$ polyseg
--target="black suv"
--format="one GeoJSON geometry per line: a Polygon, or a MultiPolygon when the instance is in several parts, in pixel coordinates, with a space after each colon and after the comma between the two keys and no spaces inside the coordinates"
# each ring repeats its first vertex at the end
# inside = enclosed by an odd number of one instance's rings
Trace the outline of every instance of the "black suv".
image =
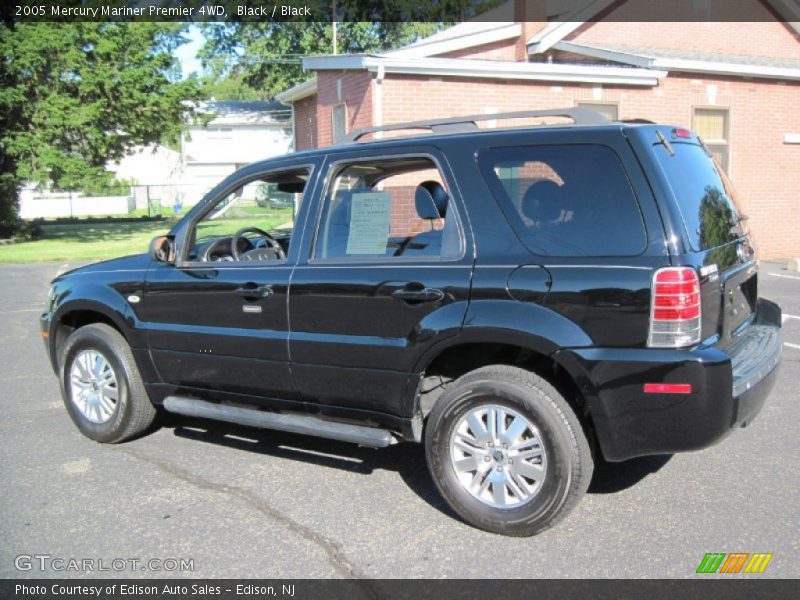
{"type": "Polygon", "coordinates": [[[419,122],[353,132],[347,143],[253,163],[215,186],[165,237],[155,239],[149,253],[85,266],[54,279],[40,327],[71,418],[85,435],[98,442],[118,443],[146,431],[160,409],[175,413],[383,447],[401,441],[422,442],[436,487],[460,516],[479,528],[510,535],[532,535],[554,524],[575,506],[589,485],[595,457],[609,461],[705,448],[756,417],[774,381],[781,351],[779,306],[757,296],[757,268],[730,183],[699,138],[686,129],[643,122],[610,122],[583,108],[419,122]],[[265,184],[292,195],[298,208],[292,225],[279,228],[255,207],[256,190],[265,184]],[[501,129],[479,128],[480,119],[547,118],[560,116],[574,122],[501,129]],[[396,137],[400,130],[428,129],[428,134],[396,137]]]}

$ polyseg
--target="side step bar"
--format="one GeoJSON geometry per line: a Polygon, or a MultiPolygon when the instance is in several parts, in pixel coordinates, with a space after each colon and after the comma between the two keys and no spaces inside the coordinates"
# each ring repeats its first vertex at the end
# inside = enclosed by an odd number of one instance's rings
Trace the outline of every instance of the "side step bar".
{"type": "Polygon", "coordinates": [[[386,447],[398,441],[388,430],[324,420],[310,415],[282,414],[241,407],[214,403],[180,396],[169,396],[163,400],[163,406],[167,411],[185,416],[205,418],[259,428],[271,429],[343,441],[376,448],[386,447]]]}

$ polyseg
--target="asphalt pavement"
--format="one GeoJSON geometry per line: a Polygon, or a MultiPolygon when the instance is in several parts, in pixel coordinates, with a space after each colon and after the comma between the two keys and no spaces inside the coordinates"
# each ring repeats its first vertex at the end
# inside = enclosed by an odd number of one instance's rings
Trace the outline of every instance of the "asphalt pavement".
{"type": "Polygon", "coordinates": [[[778,381],[757,421],[708,450],[669,457],[652,457],[598,467],[588,494],[570,516],[555,528],[533,538],[507,538],[479,531],[459,521],[439,497],[428,475],[421,446],[403,443],[381,451],[288,434],[173,418],[149,435],[122,445],[99,445],[83,437],[68,419],[39,334],[37,321],[49,281],[61,265],[0,265],[0,396],[3,408],[0,439],[0,577],[165,577],[353,578],[465,577],[470,578],[691,577],[707,552],[767,552],[775,554],[762,577],[800,577],[800,437],[797,426],[800,384],[800,273],[785,270],[782,263],[761,263],[760,294],[783,305],[785,350],[778,381]],[[83,570],[89,559],[95,570],[83,570]]]}

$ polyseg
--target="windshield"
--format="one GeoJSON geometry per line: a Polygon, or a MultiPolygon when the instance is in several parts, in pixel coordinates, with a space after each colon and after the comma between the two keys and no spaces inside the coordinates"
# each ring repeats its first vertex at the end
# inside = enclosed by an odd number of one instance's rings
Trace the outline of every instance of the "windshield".
{"type": "Polygon", "coordinates": [[[732,198],[734,194],[732,186],[722,172],[701,146],[695,144],[672,142],[671,147],[674,151],[672,155],[660,144],[653,147],[658,161],[673,191],[681,213],[689,240],[694,250],[704,250],[714,248],[736,240],[743,236],[741,223],[732,198]]]}

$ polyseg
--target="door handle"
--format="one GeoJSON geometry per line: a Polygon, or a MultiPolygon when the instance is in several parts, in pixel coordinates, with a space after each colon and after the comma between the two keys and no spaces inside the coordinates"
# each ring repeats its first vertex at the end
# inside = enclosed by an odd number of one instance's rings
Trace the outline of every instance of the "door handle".
{"type": "Polygon", "coordinates": [[[233,292],[239,296],[248,299],[256,299],[271,297],[274,293],[273,289],[271,285],[262,285],[260,286],[253,283],[248,283],[237,289],[233,292]]]}
{"type": "Polygon", "coordinates": [[[445,295],[443,291],[435,288],[425,288],[417,289],[406,287],[397,290],[391,294],[393,297],[407,302],[435,302],[443,299],[445,295]]]}

